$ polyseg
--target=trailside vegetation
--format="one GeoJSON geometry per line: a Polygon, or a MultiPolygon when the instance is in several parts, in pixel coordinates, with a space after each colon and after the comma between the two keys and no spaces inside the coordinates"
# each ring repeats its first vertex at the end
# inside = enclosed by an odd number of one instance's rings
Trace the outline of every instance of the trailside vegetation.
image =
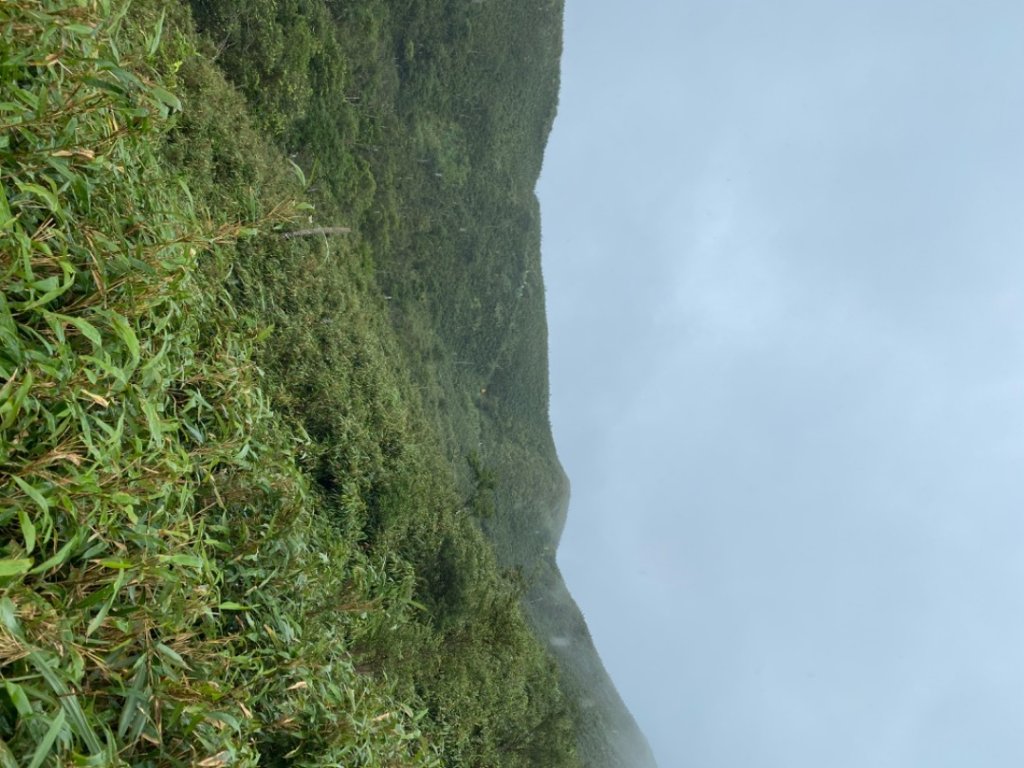
{"type": "Polygon", "coordinates": [[[607,757],[608,717],[575,706],[593,677],[574,676],[537,638],[544,621],[524,618],[523,604],[549,581],[569,494],[547,423],[547,372],[538,208],[532,191],[556,105],[561,1],[384,0],[17,0],[0,5],[0,716],[0,765],[299,766],[561,766],[634,764],[607,757]]]}

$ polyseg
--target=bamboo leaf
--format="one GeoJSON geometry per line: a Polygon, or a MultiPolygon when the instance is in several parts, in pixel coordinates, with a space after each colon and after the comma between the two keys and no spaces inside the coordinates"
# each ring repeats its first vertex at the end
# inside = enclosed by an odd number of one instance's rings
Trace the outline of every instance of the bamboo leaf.
{"type": "Polygon", "coordinates": [[[158,449],[161,445],[163,441],[163,433],[161,425],[161,421],[154,404],[149,400],[142,400],[141,405],[150,432],[149,447],[153,449],[158,449]]]}
{"type": "Polygon", "coordinates": [[[308,186],[306,177],[300,166],[290,159],[288,160],[302,188],[304,189],[308,186]]]}
{"type": "Polygon", "coordinates": [[[132,368],[136,367],[140,360],[140,345],[137,336],[126,319],[120,314],[112,312],[109,318],[114,331],[127,347],[132,360],[132,368]]]}
{"type": "Polygon", "coordinates": [[[175,651],[164,643],[157,643],[155,647],[159,653],[181,668],[188,670],[189,668],[187,664],[181,656],[175,651]]]}
{"type": "Polygon", "coordinates": [[[127,95],[123,87],[116,83],[101,78],[91,77],[84,77],[83,82],[103,90],[107,91],[123,98],[127,95]]]}
{"type": "Polygon", "coordinates": [[[41,653],[36,651],[29,654],[27,658],[48,684],[53,691],[60,699],[64,711],[70,720],[73,733],[83,740],[91,752],[95,754],[102,752],[103,746],[98,736],[90,725],[77,697],[58,676],[41,653]]]}
{"type": "Polygon", "coordinates": [[[129,90],[138,90],[142,88],[142,84],[138,77],[132,73],[126,70],[113,61],[107,60],[101,60],[96,63],[98,70],[109,72],[129,90]]]}
{"type": "Polygon", "coordinates": [[[103,15],[108,34],[112,40],[124,16],[131,6],[131,2],[121,2],[117,3],[112,14],[111,9],[110,0],[100,0],[100,5],[104,12],[103,15]]]}
{"type": "Polygon", "coordinates": [[[241,726],[240,722],[231,714],[224,712],[211,712],[206,715],[207,721],[221,722],[227,725],[236,731],[240,730],[241,726]]]}
{"type": "Polygon", "coordinates": [[[61,209],[57,196],[51,191],[37,184],[29,183],[25,183],[19,181],[15,183],[22,192],[30,193],[43,200],[51,211],[55,213],[60,213],[61,209]]]}
{"type": "Polygon", "coordinates": [[[17,761],[10,749],[4,741],[2,737],[0,737],[0,768],[19,768],[17,761]]]}
{"type": "Polygon", "coordinates": [[[21,558],[17,559],[0,559],[0,577],[8,577],[23,574],[31,570],[34,560],[26,558],[21,558]]]}
{"type": "Polygon", "coordinates": [[[37,746],[32,759],[29,764],[29,768],[39,768],[49,755],[53,745],[64,726],[66,717],[64,709],[59,709],[57,713],[44,736],[37,746]]]}
{"type": "MultiPolygon", "coordinates": [[[[6,348],[6,353],[10,356],[12,349],[19,347],[17,327],[6,300],[0,292],[0,339],[6,348]]],[[[0,185],[0,194],[2,194],[2,185],[0,185]]]]}
{"type": "Polygon", "coordinates": [[[95,349],[100,349],[102,346],[102,337],[98,329],[84,318],[54,313],[47,313],[52,315],[61,321],[69,324],[73,326],[92,343],[95,349]]]}
{"type": "Polygon", "coordinates": [[[182,105],[179,99],[169,91],[159,86],[151,86],[150,91],[155,98],[162,104],[168,108],[175,111],[182,111],[182,105]]]}
{"type": "Polygon", "coordinates": [[[43,513],[48,517],[49,513],[49,504],[45,497],[35,488],[27,482],[15,475],[11,477],[17,486],[33,501],[37,504],[43,513]]]}
{"type": "Polygon", "coordinates": [[[6,230],[14,222],[14,218],[12,214],[6,192],[3,184],[0,184],[0,230],[6,230]]]}
{"type": "Polygon", "coordinates": [[[151,57],[155,55],[159,47],[161,40],[165,18],[165,11],[162,11],[152,37],[149,41],[148,50],[148,55],[151,57]]]}
{"type": "Polygon", "coordinates": [[[31,574],[35,575],[44,573],[52,569],[63,565],[67,560],[73,548],[77,546],[81,538],[77,533],[67,542],[51,557],[41,563],[32,570],[31,574]]]}
{"type": "Polygon", "coordinates": [[[24,311],[45,305],[57,298],[70,289],[74,283],[74,270],[65,262],[62,266],[64,273],[64,282],[59,282],[56,276],[40,281],[34,282],[32,286],[35,290],[43,291],[42,295],[29,302],[13,304],[16,308],[24,311]]]}
{"type": "Polygon", "coordinates": [[[15,604],[10,598],[6,596],[0,599],[0,624],[17,637],[21,636],[20,626],[17,617],[17,612],[15,604]]]}
{"type": "MultiPolygon", "coordinates": [[[[25,378],[12,397],[0,404],[0,430],[5,430],[11,427],[15,422],[23,404],[34,382],[34,377],[30,369],[25,372],[25,378]]],[[[6,392],[7,388],[5,385],[4,389],[6,392]]]]}
{"type": "Polygon", "coordinates": [[[86,637],[90,636],[102,625],[114,603],[120,590],[127,579],[128,570],[121,570],[116,580],[108,589],[110,589],[110,596],[101,607],[97,614],[90,622],[86,630],[86,637]]]}
{"type": "Polygon", "coordinates": [[[133,743],[138,737],[147,720],[147,706],[150,694],[147,688],[149,667],[145,656],[141,656],[137,662],[138,668],[132,681],[131,688],[126,692],[125,701],[118,724],[117,737],[122,738],[132,732],[128,743],[133,743]]]}
{"type": "Polygon", "coordinates": [[[27,695],[22,687],[18,683],[8,680],[4,682],[5,689],[11,701],[19,715],[23,717],[30,716],[33,712],[32,707],[27,695]]]}
{"type": "Polygon", "coordinates": [[[252,610],[252,606],[247,606],[231,601],[226,601],[218,604],[218,609],[228,611],[247,611],[252,610]]]}
{"type": "Polygon", "coordinates": [[[170,563],[199,570],[203,569],[205,565],[204,560],[197,556],[182,554],[174,554],[172,555],[160,555],[159,558],[161,561],[170,563]]]}
{"type": "Polygon", "coordinates": [[[18,514],[21,531],[25,544],[26,553],[31,554],[35,547],[36,539],[36,528],[24,507],[19,507],[18,514]]]}

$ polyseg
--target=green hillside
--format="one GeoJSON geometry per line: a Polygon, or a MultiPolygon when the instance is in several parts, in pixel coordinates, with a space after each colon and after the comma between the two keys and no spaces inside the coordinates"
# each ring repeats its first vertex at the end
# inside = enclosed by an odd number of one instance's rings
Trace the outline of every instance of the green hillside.
{"type": "Polygon", "coordinates": [[[538,207],[533,190],[557,102],[562,3],[287,0],[222,0],[211,2],[21,0],[0,5],[0,260],[0,479],[0,766],[88,765],[653,766],[646,743],[616,694],[553,563],[569,494],[547,423],[547,355],[538,207]],[[582,640],[573,654],[549,646],[570,625],[582,640]]]}

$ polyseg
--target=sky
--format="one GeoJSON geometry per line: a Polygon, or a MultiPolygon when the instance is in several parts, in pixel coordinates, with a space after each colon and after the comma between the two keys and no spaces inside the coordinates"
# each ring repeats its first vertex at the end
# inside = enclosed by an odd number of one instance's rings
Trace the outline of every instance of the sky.
{"type": "Polygon", "coordinates": [[[574,492],[558,560],[614,682],[650,741],[661,768],[964,768],[1024,765],[1024,49],[1024,4],[978,0],[665,1],[567,0],[560,105],[540,180],[554,434],[574,492]]]}

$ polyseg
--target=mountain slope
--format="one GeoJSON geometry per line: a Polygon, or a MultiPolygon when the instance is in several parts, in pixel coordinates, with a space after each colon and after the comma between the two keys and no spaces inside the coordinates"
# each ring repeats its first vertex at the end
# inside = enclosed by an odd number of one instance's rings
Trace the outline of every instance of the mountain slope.
{"type": "Polygon", "coordinates": [[[466,500],[465,507],[490,538],[500,563],[525,585],[527,614],[535,631],[557,660],[563,686],[573,702],[580,754],[585,765],[630,768],[655,765],[648,746],[604,669],[579,611],[553,562],[568,505],[569,483],[558,460],[548,418],[547,333],[541,265],[540,213],[534,190],[557,105],[562,6],[558,0],[533,3],[406,0],[399,3],[353,3],[343,6],[293,0],[272,5],[282,45],[254,44],[236,21],[259,10],[247,7],[245,14],[195,0],[193,7],[212,40],[228,41],[221,61],[282,144],[304,168],[315,169],[318,209],[341,211],[363,236],[406,362],[466,500]],[[308,14],[325,14],[332,17],[340,54],[333,68],[322,48],[301,59],[308,14]],[[359,203],[347,192],[351,173],[365,174],[374,199],[359,203]],[[294,84],[294,103],[285,103],[266,82],[294,84]],[[252,49],[278,51],[278,61],[253,60],[252,49]],[[571,638],[570,645],[550,644],[550,638],[571,638]]]}
{"type": "Polygon", "coordinates": [[[0,237],[4,259],[0,308],[0,542],[0,763],[44,766],[79,760],[115,765],[593,766],[643,765],[650,754],[604,671],[553,562],[569,497],[548,424],[547,354],[538,206],[533,191],[557,102],[562,4],[440,0],[196,0],[192,2],[27,0],[3,6],[0,168],[0,237]]]}

